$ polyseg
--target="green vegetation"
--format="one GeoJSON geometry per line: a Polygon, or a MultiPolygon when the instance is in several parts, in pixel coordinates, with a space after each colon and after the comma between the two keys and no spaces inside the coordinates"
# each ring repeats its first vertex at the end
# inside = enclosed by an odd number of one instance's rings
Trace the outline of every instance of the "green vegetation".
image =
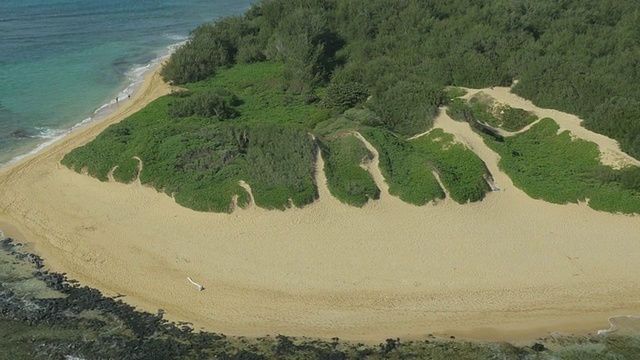
{"type": "Polygon", "coordinates": [[[325,161],[325,165],[324,170],[327,177],[327,185],[332,194],[341,201],[351,205],[360,207],[367,203],[368,199],[378,199],[380,194],[380,190],[376,185],[370,173],[361,167],[362,164],[372,159],[372,155],[366,148],[362,142],[354,136],[347,133],[338,133],[330,138],[325,140],[323,150],[323,157],[325,161]]]}
{"type": "Polygon", "coordinates": [[[238,116],[239,114],[235,107],[241,103],[236,95],[228,91],[220,90],[200,92],[193,95],[187,91],[180,91],[173,94],[177,99],[169,104],[168,115],[172,117],[188,117],[192,116],[207,117],[214,117],[219,120],[227,120],[238,116]]]}
{"type": "Polygon", "coordinates": [[[478,122],[482,124],[512,132],[520,131],[526,126],[536,121],[538,117],[522,109],[515,108],[502,104],[496,104],[492,98],[482,94],[479,94],[472,97],[467,101],[457,98],[452,99],[447,110],[448,115],[453,119],[461,121],[468,121],[472,123],[478,122]]]}
{"type": "Polygon", "coordinates": [[[453,135],[446,133],[440,129],[434,129],[428,134],[417,139],[413,143],[418,151],[426,154],[435,170],[439,175],[440,179],[454,201],[461,203],[478,201],[483,199],[486,193],[490,189],[486,177],[490,175],[484,163],[470,150],[463,145],[454,141],[453,135]]]}
{"type": "MultiPolygon", "coordinates": [[[[136,179],[141,163],[140,181],[174,197],[177,203],[201,211],[229,212],[233,210],[233,198],[241,208],[249,203],[249,195],[238,183],[242,180],[251,185],[256,205],[270,209],[284,209],[292,205],[300,207],[312,202],[318,197],[314,180],[317,143],[312,134],[321,139],[329,188],[333,195],[345,203],[358,206],[379,197],[379,190],[368,172],[359,166],[369,154],[359,140],[343,136],[346,131],[362,130],[380,148],[383,171],[389,182],[391,193],[417,206],[445,196],[432,173],[433,164],[444,164],[448,161],[439,156],[419,153],[411,143],[387,130],[378,114],[365,108],[347,110],[340,117],[331,117],[331,110],[313,94],[292,92],[282,72],[283,64],[275,62],[262,62],[219,69],[214,77],[195,83],[186,84],[184,89],[159,99],[124,121],[111,126],[90,143],[67,154],[61,162],[77,171],[85,171],[103,181],[108,180],[111,170],[114,180],[127,183],[136,179]]],[[[460,195],[455,191],[455,201],[480,200],[484,194],[460,195]]],[[[466,157],[470,170],[479,159],[466,157]]],[[[447,178],[450,188],[469,186],[454,184],[447,178]]]]}
{"type": "Polygon", "coordinates": [[[516,136],[504,137],[496,133],[492,128],[500,127],[506,130],[515,131],[535,121],[536,117],[521,109],[515,109],[505,106],[494,106],[491,98],[475,96],[468,101],[456,98],[449,103],[448,114],[456,120],[469,122],[474,130],[485,136],[485,142],[501,155],[500,167],[510,176],[514,183],[532,197],[559,204],[587,201],[592,208],[609,212],[640,213],[640,168],[632,167],[616,170],[600,164],[598,145],[579,139],[572,139],[567,131],[557,135],[558,125],[551,119],[544,119],[527,131],[516,136]]]}
{"type": "Polygon", "coordinates": [[[514,132],[520,130],[526,126],[536,121],[538,117],[522,109],[515,108],[505,105],[497,108],[498,116],[501,121],[499,126],[505,130],[514,132]]]}
{"type": "MultiPolygon", "coordinates": [[[[515,138],[506,140],[494,128],[517,132],[537,119],[525,111],[473,98],[468,103],[461,99],[466,87],[506,86],[519,79],[514,91],[541,106],[556,108],[583,116],[586,126],[619,139],[625,151],[640,157],[640,74],[635,70],[640,53],[640,33],[635,25],[639,6],[631,3],[568,0],[561,3],[550,0],[532,2],[455,0],[446,2],[409,0],[365,0],[339,1],[263,0],[254,4],[244,15],[223,18],[195,29],[190,40],[171,57],[162,70],[163,79],[186,89],[157,101],[122,123],[113,126],[86,147],[74,150],[63,159],[64,164],[107,181],[110,170],[117,181],[129,182],[137,176],[140,157],[143,165],[139,180],[175,197],[178,203],[198,210],[229,211],[235,196],[240,207],[249,203],[248,194],[237,183],[242,179],[252,186],[256,204],[270,209],[306,205],[318,196],[313,177],[316,150],[319,142],[328,162],[330,190],[344,202],[358,206],[378,194],[368,174],[358,167],[363,149],[357,142],[339,137],[345,131],[359,130],[380,152],[380,167],[390,186],[391,193],[417,206],[445,196],[432,172],[437,172],[454,200],[461,202],[481,200],[488,188],[482,179],[486,172],[478,158],[457,144],[438,145],[431,135],[409,143],[406,138],[430,129],[439,107],[447,104],[452,118],[467,121],[496,147],[510,146],[515,138]]],[[[564,178],[551,187],[527,185],[534,196],[560,202],[589,200],[592,207],[614,211],[634,212],[636,171],[611,171],[580,162],[561,168],[564,178]]],[[[547,151],[547,162],[565,163],[562,152],[547,151]]],[[[565,150],[562,144],[550,141],[555,150],[565,150]]],[[[521,185],[532,181],[520,178],[521,185]]]]}
{"type": "MultiPolygon", "coordinates": [[[[90,143],[69,153],[62,162],[78,171],[84,170],[103,181],[108,180],[108,173],[117,166],[112,176],[118,181],[129,182],[136,178],[139,164],[135,157],[139,157],[144,165],[139,180],[173,196],[178,204],[202,211],[230,211],[232,200],[237,194],[237,204],[244,207],[249,201],[248,194],[237,184],[242,179],[253,187],[256,205],[267,208],[282,209],[291,205],[302,206],[316,200],[317,193],[314,181],[316,144],[302,124],[312,117],[313,106],[305,104],[303,95],[292,95],[282,89],[279,74],[282,68],[277,62],[234,67],[228,70],[220,70],[219,76],[204,82],[187,86],[190,95],[186,96],[181,92],[158,100],[124,121],[110,127],[90,143]],[[211,93],[216,99],[226,94],[229,106],[233,106],[237,118],[229,119],[210,113],[208,117],[197,114],[185,117],[170,116],[170,110],[179,106],[189,108],[193,99],[207,99],[211,93]],[[242,101],[234,96],[228,94],[241,94],[242,101]]],[[[202,103],[194,101],[194,107],[202,103]]]]}
{"type": "Polygon", "coordinates": [[[436,1],[401,0],[390,2],[383,0],[326,1],[266,0],[255,3],[245,15],[223,19],[195,30],[191,41],[175,55],[165,68],[165,78],[179,84],[200,80],[226,66],[265,60],[281,61],[284,65],[283,72],[293,88],[303,92],[330,85],[335,93],[327,97],[328,106],[346,107],[361,102],[363,93],[374,96],[365,105],[378,113],[386,128],[401,135],[412,135],[427,130],[437,107],[447,101],[441,90],[446,86],[484,87],[511,84],[513,79],[519,80],[513,91],[541,106],[555,108],[582,116],[587,127],[613,137],[621,142],[623,149],[640,158],[639,76],[636,59],[640,58],[640,32],[637,27],[639,6],[634,2],[579,0],[558,1],[457,0],[444,2],[436,1]]]}
{"type": "Polygon", "coordinates": [[[589,113],[585,117],[584,125],[589,129],[609,136],[619,141],[621,146],[622,150],[628,153],[636,158],[640,158],[640,96],[632,97],[621,96],[619,97],[612,97],[595,107],[593,111],[589,113]]]}
{"type": "Polygon", "coordinates": [[[485,137],[485,143],[502,156],[499,165],[511,178],[516,186],[522,189],[531,197],[559,204],[587,201],[590,207],[599,210],[627,213],[640,213],[640,190],[637,183],[639,169],[631,168],[616,170],[601,164],[599,160],[599,150],[596,144],[579,139],[573,139],[567,130],[557,135],[559,127],[552,119],[545,118],[525,132],[511,137],[505,137],[503,142],[496,141],[489,137],[485,137]]]}
{"type": "Polygon", "coordinates": [[[429,164],[429,159],[421,153],[417,152],[413,144],[396,136],[387,130],[372,128],[361,129],[361,134],[375,147],[379,154],[379,165],[381,172],[389,186],[389,193],[400,198],[404,201],[416,205],[423,205],[431,201],[444,198],[445,194],[432,173],[429,164]]]}
{"type": "Polygon", "coordinates": [[[327,88],[322,101],[324,106],[330,108],[335,109],[342,112],[355,106],[365,100],[367,93],[365,87],[361,84],[353,82],[339,83],[341,82],[332,82],[327,88]]]}
{"type": "Polygon", "coordinates": [[[461,97],[467,94],[468,93],[466,89],[461,88],[453,86],[452,86],[445,88],[445,94],[448,101],[448,102],[452,101],[457,98],[461,97]]]}
{"type": "Polygon", "coordinates": [[[459,98],[455,98],[450,100],[447,107],[447,113],[453,120],[462,121],[467,121],[473,117],[473,114],[470,107],[467,102],[467,101],[459,98]]]}
{"type": "Polygon", "coordinates": [[[313,202],[317,197],[317,191],[314,180],[316,147],[308,133],[302,129],[261,125],[251,128],[246,154],[246,160],[248,164],[248,181],[255,190],[255,203],[259,206],[266,208],[284,208],[290,198],[292,204],[299,207],[313,202]]]}
{"type": "Polygon", "coordinates": [[[365,148],[355,138],[345,137],[348,132],[357,130],[375,147],[379,154],[379,165],[381,172],[389,186],[389,193],[411,204],[420,205],[445,197],[445,193],[438,183],[432,172],[437,172],[453,200],[462,203],[482,200],[489,189],[485,176],[490,176],[483,162],[470,150],[463,145],[454,142],[452,135],[444,132],[440,129],[434,129],[427,135],[414,140],[405,140],[386,130],[370,126],[379,122],[375,114],[367,110],[351,109],[342,116],[319,124],[315,131],[321,134],[335,134],[326,141],[327,149],[325,169],[332,194],[344,202],[359,206],[365,203],[368,197],[360,193],[357,200],[346,195],[350,186],[356,189],[367,189],[369,195],[376,188],[370,176],[358,165],[369,155],[365,148]],[[341,156],[341,174],[335,171],[334,159],[329,158],[332,150],[341,156]],[[351,155],[340,152],[350,146],[351,155]],[[339,140],[337,144],[335,138],[339,140]]]}
{"type": "Polygon", "coordinates": [[[245,62],[251,62],[264,59],[264,57],[251,50],[251,41],[258,29],[251,26],[241,16],[232,16],[221,19],[214,24],[205,24],[192,31],[190,39],[186,46],[181,47],[172,55],[171,60],[163,66],[162,76],[165,81],[178,85],[204,80],[216,73],[217,69],[231,66],[238,60],[245,62]],[[239,47],[242,42],[244,51],[240,52],[239,47]]]}

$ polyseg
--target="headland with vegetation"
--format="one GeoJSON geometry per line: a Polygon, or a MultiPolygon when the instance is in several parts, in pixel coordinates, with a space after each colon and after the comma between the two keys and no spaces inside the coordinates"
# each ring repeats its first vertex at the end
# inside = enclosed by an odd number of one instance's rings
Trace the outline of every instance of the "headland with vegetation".
{"type": "MultiPolygon", "coordinates": [[[[243,15],[228,17],[195,29],[189,42],[175,53],[162,70],[164,80],[181,88],[104,132],[93,142],[68,154],[61,163],[106,181],[110,172],[117,181],[130,182],[136,177],[141,160],[140,181],[174,197],[179,204],[201,211],[231,211],[234,205],[247,206],[249,195],[237,182],[250,184],[256,205],[270,209],[305,206],[318,198],[313,176],[318,147],[327,159],[329,188],[339,200],[359,207],[378,194],[370,176],[357,168],[368,158],[364,146],[347,137],[357,130],[381,152],[380,164],[392,194],[418,206],[444,197],[446,189],[456,202],[480,201],[490,189],[487,179],[491,177],[468,148],[429,145],[439,136],[426,137],[416,144],[407,138],[431,129],[439,108],[450,103],[459,114],[459,100],[444,91],[447,86],[485,87],[510,85],[514,78],[519,80],[512,91],[541,105],[582,115],[586,127],[616,138],[627,153],[640,156],[633,129],[640,93],[628,71],[637,57],[637,47],[624,46],[638,37],[632,22],[634,5],[539,2],[535,4],[493,1],[484,3],[455,1],[444,4],[403,1],[395,3],[323,1],[307,2],[278,0],[259,2],[243,15]],[[433,174],[440,175],[444,183],[439,184],[433,174]]],[[[556,148],[544,142],[538,172],[544,182],[525,171],[506,171],[534,197],[561,203],[591,200],[593,208],[606,211],[639,212],[638,168],[615,171],[598,164],[596,144],[576,143],[567,146],[568,134],[555,140],[556,148]],[[576,157],[589,157],[592,163],[584,166],[560,155],[559,145],[575,149],[576,157]],[[550,196],[544,196],[525,182],[534,182],[550,196]],[[553,161],[573,164],[571,169],[553,161]]],[[[483,104],[471,98],[470,112],[487,125],[515,132],[534,120],[536,115],[505,105],[500,124],[491,116],[482,116],[483,104]]],[[[513,138],[516,142],[552,126],[547,120],[527,134],[513,138]]],[[[503,158],[502,167],[514,169],[503,151],[515,151],[493,145],[503,158]]],[[[527,157],[518,156],[518,163],[532,163],[527,157]]]]}
{"type": "MultiPolygon", "coordinates": [[[[570,328],[588,332],[612,314],[636,312],[638,264],[634,255],[640,226],[636,218],[616,213],[639,213],[637,130],[638,75],[634,71],[639,48],[635,5],[610,2],[425,2],[264,0],[242,14],[199,27],[159,72],[172,90],[154,76],[153,84],[111,118],[67,138],[35,157],[1,170],[0,221],[14,225],[19,238],[26,238],[58,270],[109,293],[126,293],[125,301],[153,313],[161,305],[167,318],[189,321],[208,330],[252,336],[269,332],[371,339],[390,332],[418,337],[429,329],[471,332],[476,338],[500,329],[524,337],[570,328]],[[209,289],[194,296],[185,278],[194,277],[209,289]]],[[[589,349],[570,348],[574,357],[629,355],[615,346],[627,341],[594,336],[576,338],[589,349]]],[[[355,346],[373,358],[424,354],[394,339],[378,347],[355,346]]],[[[307,340],[268,339],[264,356],[305,356],[290,349],[309,351],[307,340]]],[[[475,343],[428,342],[412,342],[426,352],[440,347],[450,357],[475,343]]],[[[504,356],[544,356],[530,342],[527,349],[489,345],[504,356]]],[[[324,358],[350,346],[333,343],[321,344],[324,358]]],[[[112,321],[79,319],[101,331],[112,321]]],[[[165,345],[177,351],[190,350],[182,340],[165,345]]],[[[202,334],[203,342],[221,340],[217,335],[202,334]]],[[[166,330],[189,338],[189,329],[166,330]]],[[[154,316],[152,324],[165,326],[161,317],[154,316]]],[[[201,356],[223,356],[223,352],[208,352],[201,356]]]]}

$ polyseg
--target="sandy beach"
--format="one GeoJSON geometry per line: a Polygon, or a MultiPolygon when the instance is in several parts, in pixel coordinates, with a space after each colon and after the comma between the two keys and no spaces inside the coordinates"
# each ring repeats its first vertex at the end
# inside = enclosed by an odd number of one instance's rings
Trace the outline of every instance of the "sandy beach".
{"type": "MultiPolygon", "coordinates": [[[[377,343],[389,337],[419,338],[429,334],[451,334],[468,338],[511,340],[529,339],[555,332],[584,333],[609,328],[609,316],[640,314],[640,261],[640,217],[596,212],[584,204],[556,205],[528,198],[497,167],[498,158],[465,123],[454,122],[442,112],[435,124],[475,151],[486,163],[501,191],[490,193],[484,201],[460,206],[449,199],[417,208],[389,195],[375,158],[369,166],[383,192],[380,199],[360,209],[341,204],[328,193],[320,159],[318,165],[319,201],[302,209],[268,211],[254,207],[225,214],[195,212],[177,205],[170,197],[138,183],[105,182],[71,171],[58,163],[66,152],[92,139],[110,124],[121,120],[171,89],[155,73],[146,80],[139,92],[107,119],[79,130],[36,155],[0,170],[0,228],[44,257],[49,268],[103,291],[106,295],[125,294],[123,300],[151,313],[163,308],[168,319],[192,322],[196,328],[233,335],[258,336],[278,334],[346,339],[377,343]],[[200,292],[186,277],[206,287],[200,292]]],[[[598,143],[609,158],[626,159],[612,140],[579,128],[579,118],[553,110],[553,118],[576,135],[598,143]]],[[[510,93],[508,88],[483,89],[499,101],[547,115],[544,111],[510,93]]]]}

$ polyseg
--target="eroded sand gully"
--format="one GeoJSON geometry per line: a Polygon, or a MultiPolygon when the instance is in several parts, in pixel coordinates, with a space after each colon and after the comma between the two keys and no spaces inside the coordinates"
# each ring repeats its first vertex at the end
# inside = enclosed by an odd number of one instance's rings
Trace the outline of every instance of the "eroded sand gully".
{"type": "Polygon", "coordinates": [[[640,218],[596,212],[583,205],[555,205],[528,198],[497,167],[498,158],[467,125],[452,121],[443,113],[435,124],[452,133],[484,159],[502,191],[493,193],[480,203],[459,205],[449,200],[416,208],[388,195],[362,209],[346,206],[328,195],[323,172],[318,172],[321,200],[305,208],[271,212],[252,206],[229,215],[197,212],[176,205],[171,197],[136,183],[101,182],[58,165],[63,154],[95,137],[102,129],[170,90],[156,76],[150,79],[133,102],[109,119],[78,132],[37,155],[0,171],[0,229],[22,241],[26,241],[45,258],[48,266],[109,294],[124,293],[124,300],[150,312],[162,308],[169,319],[188,321],[212,331],[250,336],[279,333],[378,342],[387,337],[420,337],[430,333],[452,333],[478,338],[522,339],[543,335],[550,331],[593,331],[607,327],[608,317],[621,314],[640,314],[640,288],[636,287],[640,269],[638,261],[640,218]],[[186,278],[195,279],[207,289],[200,293],[186,278]]]}

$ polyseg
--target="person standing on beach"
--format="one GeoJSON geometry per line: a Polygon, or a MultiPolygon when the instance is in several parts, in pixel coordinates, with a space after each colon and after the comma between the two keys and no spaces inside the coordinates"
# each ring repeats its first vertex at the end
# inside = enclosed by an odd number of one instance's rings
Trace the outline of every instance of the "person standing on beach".
{"type": "Polygon", "coordinates": [[[117,96],[115,100],[116,100],[116,103],[118,103],[118,99],[119,100],[117,96]]]}

